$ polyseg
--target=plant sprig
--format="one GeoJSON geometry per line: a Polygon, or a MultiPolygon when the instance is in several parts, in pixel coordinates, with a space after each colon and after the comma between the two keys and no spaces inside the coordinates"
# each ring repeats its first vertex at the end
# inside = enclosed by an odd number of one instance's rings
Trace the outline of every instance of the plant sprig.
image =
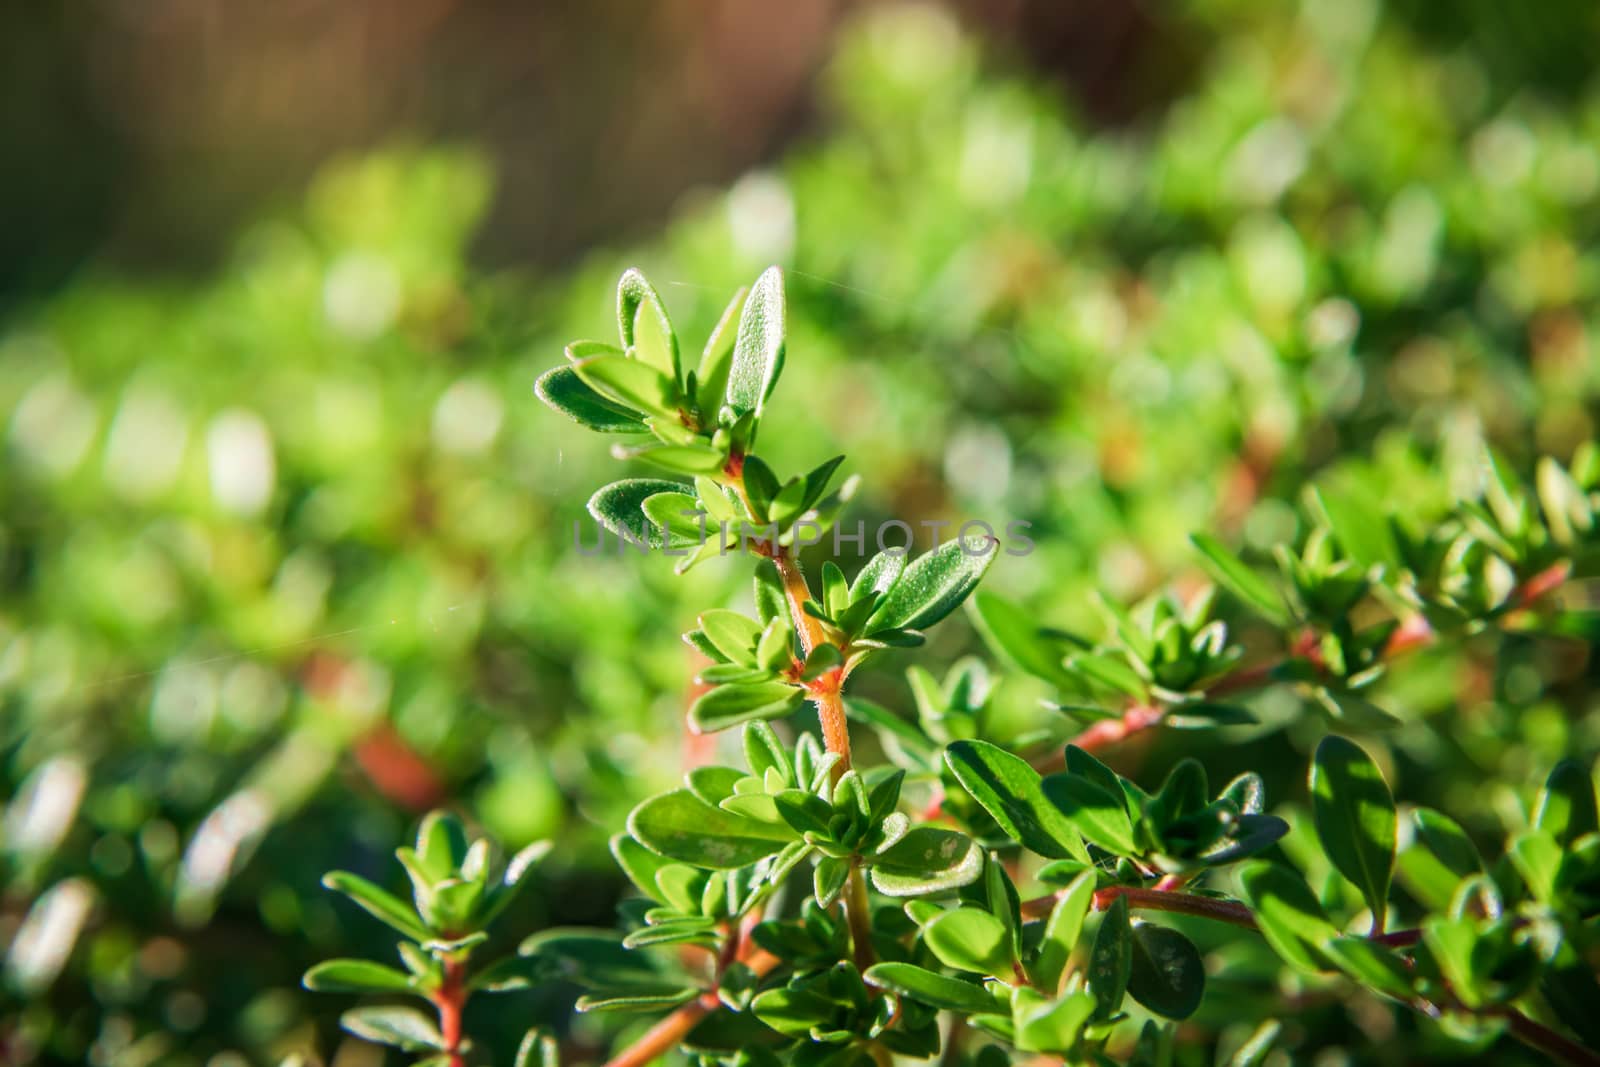
{"type": "MultiPolygon", "coordinates": [[[[642,1066],[678,1048],[702,1065],[883,1065],[898,1057],[990,1065],[1026,1053],[1073,1063],[1167,1063],[1177,1023],[1203,1010],[1208,970],[1187,929],[1155,917],[1209,920],[1263,939],[1284,970],[1318,982],[1343,981],[1478,1038],[1504,1032],[1558,1061],[1596,1064],[1592,919],[1600,912],[1600,825],[1591,770],[1560,764],[1492,865],[1443,813],[1400,806],[1369,747],[1334,733],[1317,745],[1307,780],[1310,814],[1268,810],[1264,779],[1249,771],[1215,787],[1201,759],[1184,758],[1149,789],[1100,760],[1095,750],[1155,725],[1207,729],[1254,724],[1246,696],[1265,685],[1294,686],[1340,730],[1362,733],[1394,722],[1370,697],[1399,654],[1448,637],[1495,629],[1562,634],[1575,624],[1555,593],[1595,547],[1600,462],[1586,449],[1569,468],[1543,462],[1533,494],[1489,456],[1483,498],[1425,525],[1384,514],[1357,496],[1320,489],[1308,497],[1306,534],[1276,553],[1278,578],[1267,579],[1209,536],[1194,540],[1216,583],[1283,637],[1283,659],[1249,666],[1208,593],[1183,601],[1159,596],[1130,607],[1100,598],[1107,636],[1099,642],[1042,628],[1020,605],[975,589],[995,558],[995,543],[950,542],[919,557],[880,551],[851,578],[831,559],[810,584],[798,550],[837,521],[857,482],[835,483],[842,457],[782,479],[757,449],[759,427],[786,359],[782,274],[774,267],[733,299],[691,370],[660,295],[634,270],[618,285],[619,341],[569,344],[568,363],[539,378],[539,396],[591,430],[629,436],[614,452],[676,476],[622,479],[595,492],[588,510],[611,533],[679,555],[679,571],[729,552],[754,560],[753,613],[707,609],[684,639],[706,657],[687,725],[697,733],[739,728],[743,766],[695,766],[677,788],[638,803],[610,849],[639,895],[621,905],[621,931],[550,930],[525,939],[516,958],[473,973],[466,964],[505,890],[487,890],[488,849],[447,819],[430,819],[402,860],[413,880],[414,908],[349,875],[329,877],[406,937],[408,974],[360,961],[333,961],[306,976],[312,987],[422,996],[437,1007],[438,1022],[390,1008],[356,1009],[351,1029],[457,1067],[474,1053],[459,1028],[465,995],[558,977],[582,989],[578,1011],[666,1013],[608,1063],[642,1066]],[[1002,660],[1057,687],[1050,713],[1076,731],[1054,756],[1061,730],[1005,735],[989,713],[989,675],[979,661],[960,660],[942,681],[917,665],[908,669],[914,717],[844,694],[863,662],[911,646],[968,599],[982,634],[1002,660]],[[890,764],[863,766],[851,747],[852,722],[877,733],[890,764]],[[821,733],[780,734],[775,722],[813,706],[821,733]]],[[[1234,1061],[1259,1061],[1280,1032],[1269,1020],[1234,1061]]],[[[532,1034],[519,1062],[553,1063],[554,1045],[532,1034]]]]}

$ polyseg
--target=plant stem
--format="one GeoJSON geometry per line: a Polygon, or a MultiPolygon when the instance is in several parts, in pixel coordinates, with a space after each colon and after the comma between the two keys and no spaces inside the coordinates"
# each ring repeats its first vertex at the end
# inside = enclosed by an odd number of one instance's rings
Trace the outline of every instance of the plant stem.
{"type": "MultiPolygon", "coordinates": [[[[701,1020],[721,1006],[716,994],[708,991],[683,1005],[661,1020],[628,1048],[607,1062],[603,1067],[643,1067],[676,1048],[701,1020]]],[[[781,961],[764,951],[758,950],[750,955],[745,964],[760,978],[772,969],[781,961]]]]}
{"type": "MultiPolygon", "coordinates": [[[[1308,660],[1320,670],[1323,666],[1313,632],[1307,631],[1297,638],[1285,658],[1234,671],[1217,681],[1205,691],[1205,698],[1214,699],[1249,692],[1271,684],[1281,667],[1296,660],[1308,660]]],[[[1099,751],[1160,723],[1165,716],[1167,708],[1134,703],[1118,718],[1095,723],[1071,739],[1069,743],[1089,752],[1099,751]]],[[[1561,561],[1524,579],[1507,600],[1519,610],[1529,608],[1561,587],[1571,575],[1571,562],[1561,561]]],[[[1436,643],[1440,636],[1420,613],[1403,618],[1382,649],[1382,659],[1388,661],[1410,652],[1436,643]]],[[[1045,773],[1064,767],[1064,753],[1054,752],[1034,762],[1035,768],[1045,773]]]]}
{"type": "Polygon", "coordinates": [[[464,965],[456,961],[448,961],[443,966],[443,981],[433,998],[438,1014],[440,1032],[449,1060],[449,1067],[464,1067],[464,1058],[459,1050],[462,1042],[463,1016],[467,993],[463,978],[464,965]]]}
{"type": "Polygon", "coordinates": [[[642,1067],[677,1047],[699,1022],[718,1007],[720,1003],[714,994],[704,993],[677,1009],[655,1025],[630,1047],[606,1063],[605,1067],[642,1067]]]}
{"type": "MultiPolygon", "coordinates": [[[[809,688],[810,696],[817,709],[826,750],[840,756],[831,771],[835,782],[851,767],[851,748],[847,720],[840,689],[843,671],[835,669],[820,677],[809,688]]],[[[786,552],[780,551],[772,556],[783,584],[795,627],[807,655],[826,640],[820,621],[803,611],[803,605],[812,598],[810,587],[796,560],[786,552]]],[[[860,866],[853,863],[849,868],[843,902],[852,941],[854,960],[863,971],[874,962],[870,933],[870,905],[865,881],[860,866]]]]}
{"type": "Polygon", "coordinates": [[[865,878],[859,865],[852,863],[848,873],[845,894],[845,911],[850,930],[854,960],[859,970],[864,971],[875,962],[871,939],[870,918],[870,907],[865,878]]]}
{"type": "Polygon", "coordinates": [[[1524,1044],[1572,1067],[1600,1067],[1600,1054],[1590,1049],[1511,1008],[1507,1008],[1501,1013],[1507,1021],[1510,1034],[1524,1044]]]}
{"type": "MultiPolygon", "coordinates": [[[[1161,889],[1129,886],[1113,886],[1096,891],[1093,898],[1093,910],[1103,911],[1118,897],[1126,899],[1130,908],[1191,915],[1249,929],[1260,929],[1252,910],[1240,903],[1161,889]]],[[[1600,1055],[1510,1007],[1493,1012],[1506,1019],[1510,1033],[1519,1041],[1555,1059],[1577,1067],[1600,1067],[1600,1055]]],[[[1420,942],[1421,930],[1411,929],[1369,936],[1368,941],[1393,947],[1410,947],[1420,942]]],[[[1020,909],[1025,918],[1036,918],[1047,915],[1061,894],[1055,893],[1023,902],[1020,909]]],[[[1429,1013],[1437,1013],[1438,1007],[1424,1000],[1411,1006],[1429,1013]]]]}
{"type": "MultiPolygon", "coordinates": [[[[1093,900],[1093,910],[1105,910],[1119,897],[1126,899],[1130,908],[1137,910],[1155,910],[1192,915],[1250,929],[1257,929],[1255,917],[1248,907],[1235,902],[1154,888],[1127,886],[1112,886],[1096,891],[1093,900]]],[[[1022,902],[1023,916],[1031,918],[1046,916],[1057,901],[1058,893],[1022,902]]]]}
{"type": "MultiPolygon", "coordinates": [[[[840,756],[832,771],[835,781],[851,767],[851,749],[847,721],[840,690],[842,671],[837,668],[817,679],[807,690],[817,709],[826,750],[840,756]]],[[[808,656],[819,645],[827,642],[820,620],[804,612],[804,604],[812,599],[811,590],[797,561],[785,551],[779,550],[772,557],[782,581],[796,632],[800,635],[802,646],[808,656]]]]}

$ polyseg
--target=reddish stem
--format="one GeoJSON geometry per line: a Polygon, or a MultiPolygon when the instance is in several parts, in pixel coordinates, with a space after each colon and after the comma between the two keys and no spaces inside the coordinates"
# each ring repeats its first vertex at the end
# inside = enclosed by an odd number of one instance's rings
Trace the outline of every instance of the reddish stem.
{"type": "Polygon", "coordinates": [[[1518,607],[1528,607],[1563,585],[1570,576],[1572,569],[1571,561],[1562,560],[1536,573],[1521,583],[1512,599],[1518,607]]]}
{"type": "MultiPolygon", "coordinates": [[[[631,1046],[607,1062],[604,1067],[641,1067],[670,1052],[680,1044],[701,1020],[721,1006],[715,992],[708,991],[680,1007],[664,1018],[642,1036],[631,1046]]],[[[758,949],[745,962],[758,977],[765,975],[779,963],[778,958],[758,949]]]]}
{"type": "Polygon", "coordinates": [[[432,998],[438,1013],[439,1027],[445,1049],[449,1059],[449,1067],[464,1067],[464,1058],[460,1051],[463,1034],[463,1017],[467,994],[464,978],[464,966],[459,962],[452,961],[444,963],[443,982],[432,998]]]}
{"type": "MultiPolygon", "coordinates": [[[[1259,924],[1250,908],[1240,903],[1163,890],[1158,886],[1154,888],[1115,886],[1097,891],[1093,898],[1094,910],[1103,910],[1119,897],[1126,899],[1131,908],[1192,915],[1250,929],[1259,929],[1259,924]]],[[[1494,1012],[1507,1020],[1510,1035],[1528,1046],[1575,1067],[1600,1067],[1600,1056],[1569,1038],[1509,1008],[1494,1012]]],[[[1415,946],[1421,940],[1421,930],[1411,929],[1369,936],[1371,942],[1397,948],[1415,946]]],[[[1029,918],[1047,915],[1060,894],[1053,894],[1022,903],[1022,913],[1029,918]]],[[[1438,1009],[1426,1002],[1419,1002],[1413,1007],[1436,1013],[1438,1009]]]]}
{"type": "MultiPolygon", "coordinates": [[[[1297,635],[1285,659],[1237,670],[1213,684],[1204,694],[1209,698],[1221,698],[1255,690],[1269,684],[1284,665],[1297,659],[1307,660],[1320,671],[1323,666],[1315,633],[1308,630],[1297,635]]],[[[1121,718],[1095,723],[1068,742],[1089,752],[1101,751],[1161,722],[1167,709],[1134,703],[1121,718]]],[[[1432,644],[1438,639],[1438,634],[1421,614],[1405,617],[1390,636],[1383,649],[1382,658],[1387,661],[1432,644]]],[[[1561,561],[1534,574],[1521,583],[1511,596],[1510,602],[1518,608],[1529,607],[1561,587],[1571,575],[1570,561],[1561,561]]],[[[1064,766],[1064,754],[1053,752],[1034,764],[1036,768],[1047,773],[1064,766]]]]}

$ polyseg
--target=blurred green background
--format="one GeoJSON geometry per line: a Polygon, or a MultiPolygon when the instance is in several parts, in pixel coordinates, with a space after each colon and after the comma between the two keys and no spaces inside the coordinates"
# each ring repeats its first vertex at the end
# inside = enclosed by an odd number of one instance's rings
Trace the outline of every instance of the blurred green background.
{"type": "MultiPolygon", "coordinates": [[[[609,924],[623,885],[603,847],[636,799],[669,783],[696,754],[681,725],[694,659],[678,637],[700,609],[748,599],[748,563],[729,558],[675,579],[669,561],[576,555],[573,530],[594,487],[631,472],[533,398],[531,383],[573,337],[610,337],[616,275],[639,264],[662,292],[692,352],[736,287],[773,262],[789,268],[790,358],[762,439],[784,471],[840,453],[873,461],[853,518],[1029,520],[1036,552],[999,563],[988,580],[1057,625],[1094,629],[1089,590],[1132,596],[1200,578],[1185,536],[1206,528],[1255,552],[1296,533],[1295,499],[1310,478],[1355,478],[1426,511],[1471,488],[1486,441],[1521,466],[1595,436],[1600,218],[1600,6],[1354,1],[896,5],[708,3],[533,5],[425,0],[235,7],[167,2],[12,5],[0,17],[0,673],[0,788],[4,788],[0,1062],[235,1067],[308,1051],[345,1066],[382,1062],[335,1029],[348,999],[302,992],[298,975],[318,958],[383,952],[383,929],[316,886],[333,865],[395,883],[389,852],[424,809],[447,803],[511,846],[552,836],[557,850],[505,929],[515,938],[548,923],[609,924]]],[[[1600,748],[1588,647],[1511,644],[1493,676],[1441,653],[1421,662],[1387,698],[1407,724],[1383,742],[1401,799],[1437,805],[1487,834],[1515,812],[1555,759],[1600,748]]],[[[1204,745],[1215,780],[1247,765],[1277,770],[1268,795],[1293,802],[1319,723],[1293,705],[1204,745]]],[[[1356,1062],[1458,1062],[1466,1053],[1431,1031],[1404,1048],[1352,1006],[1308,1007],[1290,1046],[1342,1046],[1356,1062]]],[[[580,1062],[600,1024],[567,1016],[573,992],[554,988],[478,1004],[468,1027],[507,1048],[531,1022],[553,1021],[580,1062]]],[[[964,623],[943,628],[915,660],[936,667],[979,644],[964,623]]],[[[1018,725],[1042,718],[1031,683],[1007,678],[994,699],[1018,725]]],[[[1121,754],[1120,769],[1157,779],[1182,737],[1121,754]]],[[[881,670],[859,688],[903,708],[903,679],[881,670]]]]}

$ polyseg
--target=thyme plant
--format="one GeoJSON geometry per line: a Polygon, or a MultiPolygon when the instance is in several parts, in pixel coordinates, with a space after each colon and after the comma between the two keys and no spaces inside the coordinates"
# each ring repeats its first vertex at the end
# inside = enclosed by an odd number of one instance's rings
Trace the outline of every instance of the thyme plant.
{"type": "MultiPolygon", "coordinates": [[[[582,989],[578,1011],[657,1016],[612,1050],[612,1067],[680,1054],[701,1065],[848,1067],[932,1059],[991,1067],[1031,1057],[1072,1064],[1195,1062],[1175,1025],[1200,1009],[1210,980],[1201,947],[1260,979],[1246,1009],[1254,1033],[1218,1056],[1228,1064],[1263,1063],[1294,1008],[1274,992],[1284,986],[1385,999],[1485,1045],[1504,1036],[1555,1062],[1599,1064],[1600,823],[1592,769],[1568,761],[1552,768],[1522,827],[1486,854],[1449,814],[1398,803],[1369,738],[1397,721],[1374,694],[1406,657],[1448,642],[1587,636],[1587,616],[1564,607],[1563,586],[1596,548],[1600,452],[1541,462],[1531,488],[1491,455],[1482,496],[1427,522],[1327,488],[1307,493],[1302,537],[1279,548],[1270,577],[1207,535],[1193,540],[1216,588],[1124,605],[1102,598],[1103,635],[1044,630],[1019,605],[975,588],[1002,550],[993,536],[957,538],[913,559],[902,548],[878,551],[851,577],[832,559],[808,577],[798,555],[836,525],[857,479],[836,483],[842,457],[783,478],[758,451],[759,426],[785,363],[783,280],[775,267],[734,297],[692,368],[657,292],[634,270],[618,285],[619,343],[580,341],[536,385],[545,403],[593,430],[626,436],[615,452],[672,476],[620,480],[595,492],[588,509],[607,531],[677,557],[679,571],[729,552],[754,560],[753,613],[708,609],[684,638],[707,659],[687,722],[695,733],[740,730],[743,766],[696,766],[678,788],[639,803],[610,849],[639,895],[622,904],[620,931],[550,930],[527,937],[515,958],[478,970],[470,959],[540,850],[524,851],[502,868],[448,816],[431,816],[401,860],[413,884],[414,906],[346,873],[327,881],[402,934],[401,969],[335,960],[306,975],[312,988],[424,997],[436,1011],[361,1006],[345,1016],[349,1030],[447,1067],[494,1060],[463,1032],[468,997],[560,979],[582,989]],[[1252,724],[1263,690],[1283,690],[1323,726],[1307,771],[1309,810],[1271,809],[1259,774],[1247,771],[1217,784],[1202,759],[1183,758],[1161,782],[1137,782],[1100,757],[1139,735],[1252,724]],[[1049,728],[1013,735],[989,713],[990,671],[976,659],[956,662],[941,679],[913,665],[909,716],[845,694],[861,663],[909,648],[968,599],[978,629],[999,661],[1056,689],[1049,728]],[[1219,611],[1249,611],[1278,648],[1243,647],[1219,611]],[[852,748],[852,729],[876,733],[889,762],[864,766],[852,748]],[[811,705],[821,737],[781,724],[811,705]]],[[[514,1062],[554,1064],[555,1038],[530,1032],[514,1062]]]]}

